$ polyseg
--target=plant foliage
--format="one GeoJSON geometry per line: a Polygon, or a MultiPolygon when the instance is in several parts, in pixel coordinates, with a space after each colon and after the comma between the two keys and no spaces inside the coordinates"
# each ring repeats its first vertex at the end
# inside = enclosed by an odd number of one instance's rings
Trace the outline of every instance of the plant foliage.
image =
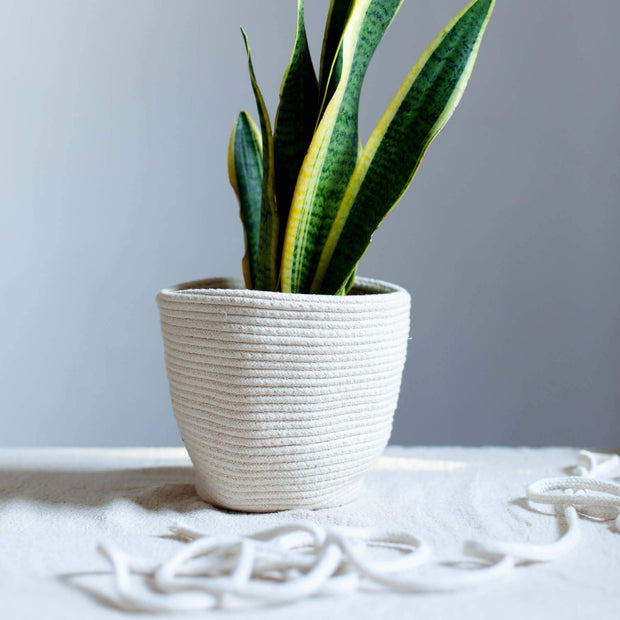
{"type": "Polygon", "coordinates": [[[298,0],[296,33],[291,57],[283,79],[273,133],[266,107],[256,81],[247,38],[244,32],[251,82],[258,108],[261,134],[247,112],[241,112],[234,126],[230,141],[228,161],[230,181],[238,197],[245,236],[244,276],[247,288],[295,293],[346,294],[353,284],[357,265],[370,243],[371,236],[408,187],[430,143],[448,121],[460,101],[472,71],[484,33],[496,0],[474,0],[441,31],[409,72],[363,148],[360,144],[358,125],[359,103],[363,79],[374,52],[404,0],[332,0],[326,22],[318,80],[311,59],[304,23],[304,0],[298,0]]]}

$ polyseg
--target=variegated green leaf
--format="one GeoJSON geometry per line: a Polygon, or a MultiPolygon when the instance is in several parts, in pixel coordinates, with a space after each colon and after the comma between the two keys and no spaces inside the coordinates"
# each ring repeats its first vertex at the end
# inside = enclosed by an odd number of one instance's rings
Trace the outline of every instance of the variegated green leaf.
{"type": "MultiPolygon", "coordinates": [[[[313,67],[307,40],[304,22],[304,0],[298,0],[297,25],[293,52],[283,79],[280,92],[280,102],[276,116],[274,135],[275,162],[276,203],[280,220],[284,225],[287,219],[293,194],[300,169],[313,135],[317,120],[319,103],[317,78],[313,67]]],[[[282,242],[285,229],[283,225],[280,233],[282,242]]]]}
{"type": "Polygon", "coordinates": [[[238,198],[245,242],[245,254],[242,261],[245,284],[247,289],[253,289],[256,278],[259,246],[260,222],[263,176],[263,170],[261,137],[255,124],[248,112],[243,111],[239,115],[234,125],[230,138],[228,156],[228,170],[230,182],[238,198]]]}
{"type": "Polygon", "coordinates": [[[358,113],[361,85],[370,60],[379,42],[404,0],[356,0],[342,39],[342,66],[341,77],[336,90],[315,133],[303,163],[295,190],[287,225],[282,256],[281,287],[282,292],[308,292],[325,241],[350,177],[358,159],[358,113]]]}
{"type": "Polygon", "coordinates": [[[340,43],[354,0],[331,0],[325,28],[321,56],[319,78],[319,101],[323,110],[331,98],[339,80],[342,67],[342,55],[337,53],[340,43]]]}
{"type": "Polygon", "coordinates": [[[269,116],[263,97],[256,81],[248,40],[244,30],[241,29],[247,52],[248,64],[252,87],[256,100],[261,127],[263,154],[263,179],[261,200],[259,246],[254,286],[255,289],[264,290],[277,290],[278,278],[279,218],[276,210],[274,172],[274,151],[273,138],[269,116]]]}
{"type": "Polygon", "coordinates": [[[335,294],[338,295],[347,295],[350,291],[353,286],[357,272],[357,265],[351,273],[347,279],[341,287],[335,294]]]}
{"type": "Polygon", "coordinates": [[[372,234],[409,185],[428,146],[449,119],[460,100],[472,71],[481,41],[496,0],[475,0],[452,20],[428,48],[409,74],[371,135],[352,176],[324,247],[311,291],[330,294],[338,291],[369,245],[372,234]]]}

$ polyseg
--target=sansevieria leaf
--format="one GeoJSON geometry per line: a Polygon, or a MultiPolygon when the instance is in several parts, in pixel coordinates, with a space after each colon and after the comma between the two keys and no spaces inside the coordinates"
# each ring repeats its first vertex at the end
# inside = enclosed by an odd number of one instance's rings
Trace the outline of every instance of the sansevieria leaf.
{"type": "Polygon", "coordinates": [[[449,119],[460,100],[472,71],[482,38],[496,0],[475,0],[452,20],[427,49],[407,77],[376,127],[362,153],[334,219],[311,287],[312,292],[332,294],[339,290],[369,245],[372,233],[402,195],[411,181],[428,146],[449,119]]]}
{"type": "Polygon", "coordinates": [[[275,194],[274,147],[271,125],[267,109],[256,80],[248,40],[243,28],[242,33],[246,48],[251,82],[257,105],[261,128],[263,157],[263,176],[261,200],[259,243],[254,288],[261,290],[277,290],[278,282],[278,272],[279,220],[276,208],[275,194]]]}
{"type": "Polygon", "coordinates": [[[301,166],[314,132],[317,123],[319,100],[318,85],[309,50],[304,23],[304,0],[298,0],[296,35],[292,54],[281,85],[280,94],[280,101],[276,117],[274,133],[275,163],[276,203],[279,217],[282,224],[280,235],[283,239],[287,219],[295,186],[301,166]]]}
{"type": "Polygon", "coordinates": [[[322,110],[328,103],[339,80],[342,67],[342,55],[336,56],[339,46],[354,0],[331,0],[330,6],[326,23],[321,55],[319,78],[319,100],[322,110]],[[338,62],[334,65],[336,58],[338,62]]]}
{"type": "Polygon", "coordinates": [[[337,292],[334,294],[339,295],[347,295],[353,286],[357,272],[357,265],[348,277],[347,279],[337,292]]]}
{"type": "Polygon", "coordinates": [[[343,35],[341,44],[342,58],[341,76],[336,89],[317,128],[301,168],[289,215],[282,254],[281,287],[282,292],[308,292],[321,252],[347,185],[358,159],[358,110],[362,82],[370,60],[379,42],[404,0],[356,0],[343,35]]]}
{"type": "Polygon", "coordinates": [[[248,113],[244,111],[239,114],[234,126],[230,138],[228,156],[228,170],[230,182],[238,198],[245,239],[245,254],[242,261],[245,284],[248,289],[254,288],[258,266],[260,225],[263,178],[263,169],[261,137],[254,122],[248,113]]]}

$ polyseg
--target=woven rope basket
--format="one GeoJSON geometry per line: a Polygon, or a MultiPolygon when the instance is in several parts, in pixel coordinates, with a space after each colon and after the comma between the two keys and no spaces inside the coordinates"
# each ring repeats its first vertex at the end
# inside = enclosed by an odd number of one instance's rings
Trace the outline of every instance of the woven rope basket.
{"type": "Polygon", "coordinates": [[[358,495],[364,474],[372,467],[388,441],[399,393],[409,331],[410,295],[402,288],[379,281],[359,278],[349,296],[300,295],[244,290],[242,280],[212,279],[187,283],[161,291],[158,298],[172,404],[181,435],[195,468],[197,493],[208,503],[237,510],[260,512],[290,509],[332,507],[352,501],[358,495]]]}

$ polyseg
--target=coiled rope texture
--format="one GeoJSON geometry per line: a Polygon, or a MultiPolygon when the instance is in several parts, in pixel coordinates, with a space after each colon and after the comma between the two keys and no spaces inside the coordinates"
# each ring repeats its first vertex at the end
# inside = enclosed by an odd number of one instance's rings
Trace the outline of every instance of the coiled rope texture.
{"type": "Polygon", "coordinates": [[[170,391],[176,420],[195,469],[197,492],[209,503],[242,511],[263,512],[296,508],[324,508],[351,502],[359,492],[363,475],[372,467],[389,440],[406,355],[409,330],[410,296],[404,289],[381,281],[359,278],[352,294],[342,297],[319,295],[297,295],[239,289],[244,285],[235,279],[216,279],[193,282],[160,292],[158,298],[170,391]]]}
{"type": "Polygon", "coordinates": [[[581,537],[580,516],[603,521],[615,520],[615,529],[620,532],[620,485],[610,480],[620,476],[620,457],[581,451],[574,476],[540,480],[528,486],[527,497],[531,504],[549,504],[556,507],[556,517],[564,516],[567,527],[565,534],[555,543],[544,545],[504,542],[465,542],[463,563],[459,562],[460,568],[443,568],[440,575],[424,576],[416,574],[419,567],[442,563],[434,560],[428,545],[411,533],[386,529],[327,527],[308,522],[295,522],[248,536],[213,536],[179,525],[171,526],[170,531],[189,542],[169,560],[159,564],[138,559],[108,545],[98,547],[112,564],[118,606],[127,611],[157,612],[197,611],[219,608],[232,598],[261,605],[291,602],[317,595],[340,595],[371,587],[400,592],[431,592],[452,591],[479,585],[504,577],[520,564],[555,560],[576,547],[581,537]],[[371,550],[378,547],[399,552],[395,559],[370,559],[371,550]],[[465,563],[476,568],[462,568],[465,563]]]}

